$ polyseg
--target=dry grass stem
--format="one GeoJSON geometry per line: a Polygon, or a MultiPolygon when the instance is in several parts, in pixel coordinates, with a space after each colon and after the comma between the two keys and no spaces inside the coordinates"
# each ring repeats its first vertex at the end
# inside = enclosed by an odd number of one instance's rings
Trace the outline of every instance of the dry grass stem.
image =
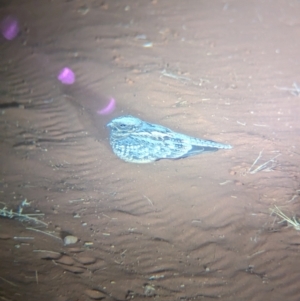
{"type": "Polygon", "coordinates": [[[254,169],[254,168],[256,164],[260,159],[262,155],[263,151],[262,149],[259,154],[258,156],[251,166],[248,171],[248,173],[253,174],[254,174],[260,171],[271,171],[274,169],[275,165],[274,166],[275,161],[274,160],[278,157],[282,155],[280,154],[279,154],[272,158],[266,162],[260,165],[254,169]]]}
{"type": "Polygon", "coordinates": [[[271,214],[275,214],[281,218],[282,220],[278,223],[287,222],[287,223],[289,226],[293,226],[295,230],[299,231],[300,229],[300,224],[296,217],[294,216],[291,218],[286,215],[280,208],[275,205],[274,208],[270,208],[271,214]]]}
{"type": "Polygon", "coordinates": [[[25,229],[30,230],[37,232],[42,233],[55,238],[61,240],[61,238],[48,232],[44,231],[42,231],[38,229],[28,227],[25,229]]]}
{"type": "Polygon", "coordinates": [[[28,207],[30,206],[30,202],[27,202],[27,199],[24,199],[18,207],[18,209],[14,211],[15,210],[10,209],[10,210],[7,208],[5,203],[1,203],[5,205],[4,206],[1,210],[0,208],[0,217],[13,218],[23,221],[30,222],[37,224],[43,225],[44,226],[48,226],[48,224],[36,218],[36,217],[43,216],[45,215],[43,213],[27,214],[23,213],[23,211],[24,207],[28,207]]]}

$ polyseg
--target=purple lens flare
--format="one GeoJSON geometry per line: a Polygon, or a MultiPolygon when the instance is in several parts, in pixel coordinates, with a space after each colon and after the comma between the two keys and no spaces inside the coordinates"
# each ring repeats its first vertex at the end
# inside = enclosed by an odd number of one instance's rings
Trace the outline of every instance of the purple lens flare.
{"type": "Polygon", "coordinates": [[[116,102],[114,98],[110,98],[109,102],[105,107],[100,110],[97,111],[97,114],[102,115],[106,115],[110,114],[114,111],[116,104],[116,102]]]}
{"type": "Polygon", "coordinates": [[[18,35],[19,31],[19,24],[17,19],[12,16],[7,16],[1,23],[1,32],[5,39],[10,40],[12,40],[18,35]]]}
{"type": "Polygon", "coordinates": [[[58,80],[62,83],[68,85],[72,85],[75,81],[75,75],[73,71],[70,68],[66,67],[61,70],[60,71],[57,77],[58,80]]]}

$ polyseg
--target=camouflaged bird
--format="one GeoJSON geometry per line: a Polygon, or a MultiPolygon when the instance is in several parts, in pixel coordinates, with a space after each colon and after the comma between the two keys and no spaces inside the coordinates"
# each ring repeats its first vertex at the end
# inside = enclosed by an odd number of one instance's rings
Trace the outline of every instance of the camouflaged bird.
{"type": "Polygon", "coordinates": [[[118,117],[112,120],[106,126],[110,128],[110,144],[115,154],[121,159],[127,162],[136,163],[148,163],[162,159],[179,159],[207,152],[213,152],[219,149],[231,149],[232,146],[215,142],[210,140],[199,139],[175,132],[167,128],[160,125],[148,123],[130,115],[118,117]]]}

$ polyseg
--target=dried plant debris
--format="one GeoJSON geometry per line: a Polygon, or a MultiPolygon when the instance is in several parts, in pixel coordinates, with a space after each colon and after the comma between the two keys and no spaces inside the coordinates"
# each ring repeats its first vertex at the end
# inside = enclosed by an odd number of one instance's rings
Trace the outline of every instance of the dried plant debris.
{"type": "Polygon", "coordinates": [[[21,203],[16,210],[10,209],[9,210],[5,203],[1,203],[4,204],[4,207],[0,209],[0,217],[10,218],[11,219],[13,218],[21,221],[28,222],[40,225],[47,226],[49,225],[37,218],[45,215],[42,213],[32,213],[34,214],[24,213],[23,211],[25,207],[30,207],[30,202],[27,202],[27,199],[24,199],[21,203]]]}
{"type": "Polygon", "coordinates": [[[275,159],[280,156],[282,155],[280,154],[278,154],[269,160],[262,164],[258,166],[255,166],[260,159],[262,155],[263,151],[263,149],[259,154],[258,156],[251,166],[248,171],[248,173],[253,174],[254,174],[260,171],[267,171],[265,172],[273,171],[277,163],[275,159]]]}
{"type": "Polygon", "coordinates": [[[288,226],[292,226],[295,230],[299,231],[300,229],[300,223],[296,216],[291,217],[291,218],[286,215],[280,208],[275,205],[274,208],[270,208],[271,214],[274,214],[280,217],[282,220],[277,223],[280,223],[287,222],[288,226]]]}
{"type": "Polygon", "coordinates": [[[300,85],[296,82],[294,82],[292,86],[292,88],[284,87],[279,87],[275,86],[275,88],[276,88],[283,91],[287,91],[291,93],[291,94],[295,96],[299,96],[300,94],[300,85]]]}

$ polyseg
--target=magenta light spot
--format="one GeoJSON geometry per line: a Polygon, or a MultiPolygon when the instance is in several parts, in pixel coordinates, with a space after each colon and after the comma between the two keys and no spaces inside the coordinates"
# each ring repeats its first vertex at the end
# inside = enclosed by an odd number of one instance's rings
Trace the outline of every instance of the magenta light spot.
{"type": "Polygon", "coordinates": [[[107,115],[113,112],[115,108],[115,99],[111,98],[109,102],[106,107],[105,107],[102,109],[97,111],[98,114],[101,115],[107,115]]]}
{"type": "Polygon", "coordinates": [[[70,68],[66,67],[59,72],[58,77],[57,77],[60,82],[64,84],[69,85],[73,84],[75,81],[75,75],[73,71],[70,68]]]}
{"type": "Polygon", "coordinates": [[[1,32],[5,39],[6,38],[8,40],[12,40],[18,35],[19,31],[19,25],[17,19],[11,16],[7,16],[1,23],[1,32]]]}

